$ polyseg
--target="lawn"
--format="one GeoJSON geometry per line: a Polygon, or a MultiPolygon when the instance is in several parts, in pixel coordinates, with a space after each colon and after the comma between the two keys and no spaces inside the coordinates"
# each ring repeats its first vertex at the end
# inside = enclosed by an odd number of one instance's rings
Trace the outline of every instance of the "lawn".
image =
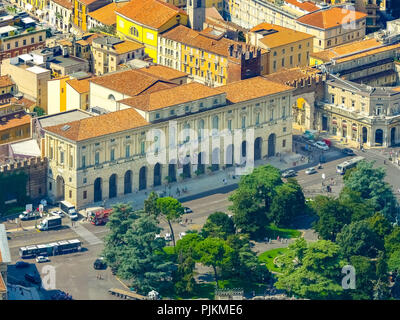
{"type": "Polygon", "coordinates": [[[271,271],[280,272],[282,271],[277,267],[275,266],[273,262],[276,257],[285,253],[288,249],[289,248],[279,248],[275,249],[269,250],[263,253],[258,257],[259,261],[265,263],[266,267],[271,271]]]}
{"type": "Polygon", "coordinates": [[[297,238],[301,236],[301,232],[295,229],[280,228],[274,225],[275,224],[270,224],[266,229],[267,234],[266,237],[270,238],[275,239],[279,236],[281,238],[297,238]]]}

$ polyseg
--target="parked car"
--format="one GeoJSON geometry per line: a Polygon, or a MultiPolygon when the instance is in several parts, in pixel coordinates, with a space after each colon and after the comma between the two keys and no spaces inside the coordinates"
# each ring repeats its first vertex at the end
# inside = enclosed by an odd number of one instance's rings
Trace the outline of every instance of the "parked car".
{"type": "Polygon", "coordinates": [[[52,211],[52,215],[63,217],[65,217],[64,211],[63,213],[61,210],[57,210],[53,212],[52,211]]]}
{"type": "Polygon", "coordinates": [[[325,151],[330,149],[329,148],[329,147],[325,142],[321,141],[318,141],[314,143],[314,146],[318,148],[318,149],[325,150],[325,151]]]}
{"type": "Polygon", "coordinates": [[[98,270],[101,269],[106,269],[107,267],[107,266],[106,262],[105,262],[103,257],[99,257],[101,258],[97,258],[94,263],[94,269],[98,270]]]}
{"type": "Polygon", "coordinates": [[[172,239],[172,238],[171,234],[167,233],[166,234],[164,237],[165,240],[167,241],[171,241],[172,239]]]}
{"type": "Polygon", "coordinates": [[[313,167],[311,167],[307,169],[306,168],[305,173],[308,175],[312,174],[317,173],[317,170],[313,167]]]}
{"type": "Polygon", "coordinates": [[[184,212],[185,214],[194,212],[188,207],[184,207],[184,212]]]}
{"type": "Polygon", "coordinates": [[[18,261],[18,263],[17,261],[15,265],[16,267],[17,268],[27,268],[31,265],[29,263],[22,261],[18,261]]]}
{"type": "Polygon", "coordinates": [[[342,152],[347,155],[351,156],[354,155],[354,151],[352,149],[348,148],[344,148],[343,150],[342,148],[342,152]]]}
{"type": "Polygon", "coordinates": [[[292,177],[296,175],[296,172],[293,170],[287,170],[282,173],[282,177],[285,178],[292,177]]]}
{"type": "Polygon", "coordinates": [[[50,259],[46,256],[39,256],[36,258],[36,262],[38,263],[42,263],[50,261],[50,259]]]}
{"type": "Polygon", "coordinates": [[[30,282],[36,284],[41,284],[41,279],[39,275],[29,274],[25,274],[25,279],[30,282]]]}

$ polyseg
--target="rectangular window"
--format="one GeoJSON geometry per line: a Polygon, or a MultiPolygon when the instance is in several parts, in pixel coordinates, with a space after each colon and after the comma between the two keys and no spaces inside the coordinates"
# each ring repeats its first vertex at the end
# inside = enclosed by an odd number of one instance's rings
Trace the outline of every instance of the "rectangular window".
{"type": "Polygon", "coordinates": [[[87,199],[87,191],[83,191],[83,199],[87,199]]]}
{"type": "Polygon", "coordinates": [[[69,190],[69,198],[72,198],[72,190],[69,190]]]}
{"type": "Polygon", "coordinates": [[[286,146],[286,142],[285,138],[282,142],[282,147],[284,148],[286,146]]]}
{"type": "Polygon", "coordinates": [[[246,116],[242,117],[242,129],[245,129],[246,127],[246,117],[244,117],[246,116]]]}
{"type": "Polygon", "coordinates": [[[128,158],[130,157],[130,145],[127,145],[125,149],[125,157],[128,158]]]}
{"type": "Polygon", "coordinates": [[[82,167],[85,168],[86,166],[86,156],[82,156],[82,167]]]}
{"type": "Polygon", "coordinates": [[[113,147],[110,152],[110,160],[113,161],[115,160],[115,150],[113,147]]]}
{"type": "Polygon", "coordinates": [[[256,118],[256,125],[259,125],[260,121],[260,113],[257,113],[256,118]]]}
{"type": "Polygon", "coordinates": [[[62,150],[60,153],[60,163],[63,164],[64,162],[64,153],[62,150]]]}
{"type": "Polygon", "coordinates": [[[145,153],[145,143],[143,140],[141,143],[141,154],[144,155],[145,153]]]}
{"type": "Polygon", "coordinates": [[[98,165],[99,163],[99,152],[96,152],[95,155],[95,165],[98,165]]]}
{"type": "Polygon", "coordinates": [[[232,128],[232,120],[228,120],[227,126],[228,124],[228,130],[230,130],[231,132],[232,128]]]}

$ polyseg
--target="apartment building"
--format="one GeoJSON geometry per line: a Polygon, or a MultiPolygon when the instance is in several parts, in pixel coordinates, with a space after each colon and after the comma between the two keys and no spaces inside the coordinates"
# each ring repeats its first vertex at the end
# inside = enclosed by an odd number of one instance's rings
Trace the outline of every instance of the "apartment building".
{"type": "Polygon", "coordinates": [[[184,26],[180,25],[160,35],[159,40],[159,63],[189,74],[196,81],[212,86],[219,86],[250,77],[262,74],[267,67],[266,52],[267,51],[248,46],[244,43],[231,40],[224,37],[224,33],[208,28],[200,32],[196,31],[184,26]]]}
{"type": "Polygon", "coordinates": [[[392,146],[400,142],[400,92],[399,88],[385,87],[373,87],[344,80],[331,75],[326,82],[324,99],[317,102],[317,129],[327,131],[341,138],[360,144],[364,144],[368,146],[382,146],[387,147],[392,146]]]}
{"type": "Polygon", "coordinates": [[[139,42],[145,45],[145,53],[149,55],[149,57],[153,59],[153,62],[158,63],[157,53],[158,47],[158,35],[163,32],[177,25],[187,25],[188,21],[188,17],[185,11],[167,3],[157,0],[144,0],[140,1],[132,1],[121,8],[116,10],[117,18],[117,35],[125,39],[139,42]]]}
{"type": "Polygon", "coordinates": [[[288,68],[308,66],[310,55],[313,51],[313,40],[314,36],[301,32],[296,31],[286,28],[266,23],[263,23],[252,28],[246,36],[246,42],[258,48],[264,49],[268,51],[267,55],[268,57],[267,68],[262,74],[268,74],[280,71],[281,69],[288,68]]]}
{"type": "Polygon", "coordinates": [[[48,11],[49,15],[49,21],[51,25],[56,26],[58,30],[60,30],[64,33],[69,33],[72,26],[73,12],[73,4],[72,0],[49,0],[49,7],[48,11]]]}
{"type": "Polygon", "coordinates": [[[28,53],[34,50],[39,49],[44,47],[46,39],[46,31],[40,28],[36,27],[31,27],[27,29],[24,29],[20,27],[12,26],[5,26],[0,28],[0,62],[4,59],[14,57],[23,54],[28,53]]]}
{"type": "Polygon", "coordinates": [[[130,1],[125,1],[123,2],[113,2],[102,7],[98,9],[88,13],[88,30],[98,27],[106,27],[110,30],[116,30],[116,15],[115,10],[122,7],[130,1]]]}
{"type": "Polygon", "coordinates": [[[366,33],[366,14],[356,11],[337,7],[333,7],[329,9],[315,12],[305,15],[297,19],[296,30],[315,36],[314,41],[314,51],[317,52],[355,41],[362,40],[366,33]]]}
{"type": "Polygon", "coordinates": [[[145,46],[139,42],[128,40],[121,40],[121,39],[109,36],[95,38],[92,43],[92,47],[94,71],[95,75],[102,75],[106,73],[117,71],[119,65],[134,59],[143,59],[145,56],[145,46]]]}
{"type": "Polygon", "coordinates": [[[253,157],[256,161],[265,157],[271,157],[278,153],[290,152],[292,147],[291,122],[289,110],[292,88],[287,86],[271,82],[260,77],[255,77],[216,88],[211,88],[195,82],[119,101],[126,109],[61,125],[45,128],[45,155],[49,159],[48,194],[53,199],[66,199],[79,208],[96,202],[129,194],[137,190],[142,190],[159,186],[166,181],[174,181],[191,178],[206,171],[204,166],[211,164],[211,170],[223,170],[235,163],[242,163],[246,159],[250,162],[253,157]],[[239,141],[229,141],[220,132],[229,132],[237,129],[241,132],[249,128],[254,129],[254,137],[244,135],[239,141]],[[213,144],[199,150],[193,149],[199,140],[204,141],[210,140],[219,141],[219,145],[213,144]],[[160,155],[165,149],[167,159],[157,158],[155,162],[149,162],[146,155],[160,155]],[[163,133],[167,140],[165,144],[161,144],[161,140],[147,137],[150,131],[157,136],[163,133]],[[185,146],[186,151],[173,154],[173,147],[169,148],[169,144],[185,146]],[[215,129],[207,136],[203,129],[215,129]],[[185,133],[176,137],[179,132],[185,133]]]}
{"type": "Polygon", "coordinates": [[[0,145],[8,144],[14,142],[26,139],[31,136],[31,116],[27,114],[23,105],[11,103],[12,104],[2,105],[0,107],[0,145]]]}
{"type": "Polygon", "coordinates": [[[13,57],[2,61],[1,70],[1,75],[9,75],[18,87],[18,91],[23,94],[26,98],[35,102],[35,104],[47,112],[47,81],[51,79],[51,71],[49,70],[31,63],[31,58],[28,60],[24,60],[24,56],[13,57]]]}
{"type": "Polygon", "coordinates": [[[17,92],[15,83],[13,82],[9,75],[2,75],[4,76],[0,76],[0,105],[8,104],[17,92]]]}

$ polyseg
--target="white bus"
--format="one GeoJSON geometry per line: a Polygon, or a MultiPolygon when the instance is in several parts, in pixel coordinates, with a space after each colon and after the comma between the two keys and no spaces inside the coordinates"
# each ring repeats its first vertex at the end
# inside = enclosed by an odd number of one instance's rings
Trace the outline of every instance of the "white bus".
{"type": "Polygon", "coordinates": [[[73,220],[77,220],[78,218],[77,212],[76,211],[75,206],[70,203],[66,201],[61,201],[60,204],[60,209],[73,220]]]}
{"type": "Polygon", "coordinates": [[[361,156],[357,156],[338,165],[337,166],[337,173],[340,173],[342,176],[346,171],[346,170],[354,167],[361,161],[365,159],[365,158],[361,156]]]}

